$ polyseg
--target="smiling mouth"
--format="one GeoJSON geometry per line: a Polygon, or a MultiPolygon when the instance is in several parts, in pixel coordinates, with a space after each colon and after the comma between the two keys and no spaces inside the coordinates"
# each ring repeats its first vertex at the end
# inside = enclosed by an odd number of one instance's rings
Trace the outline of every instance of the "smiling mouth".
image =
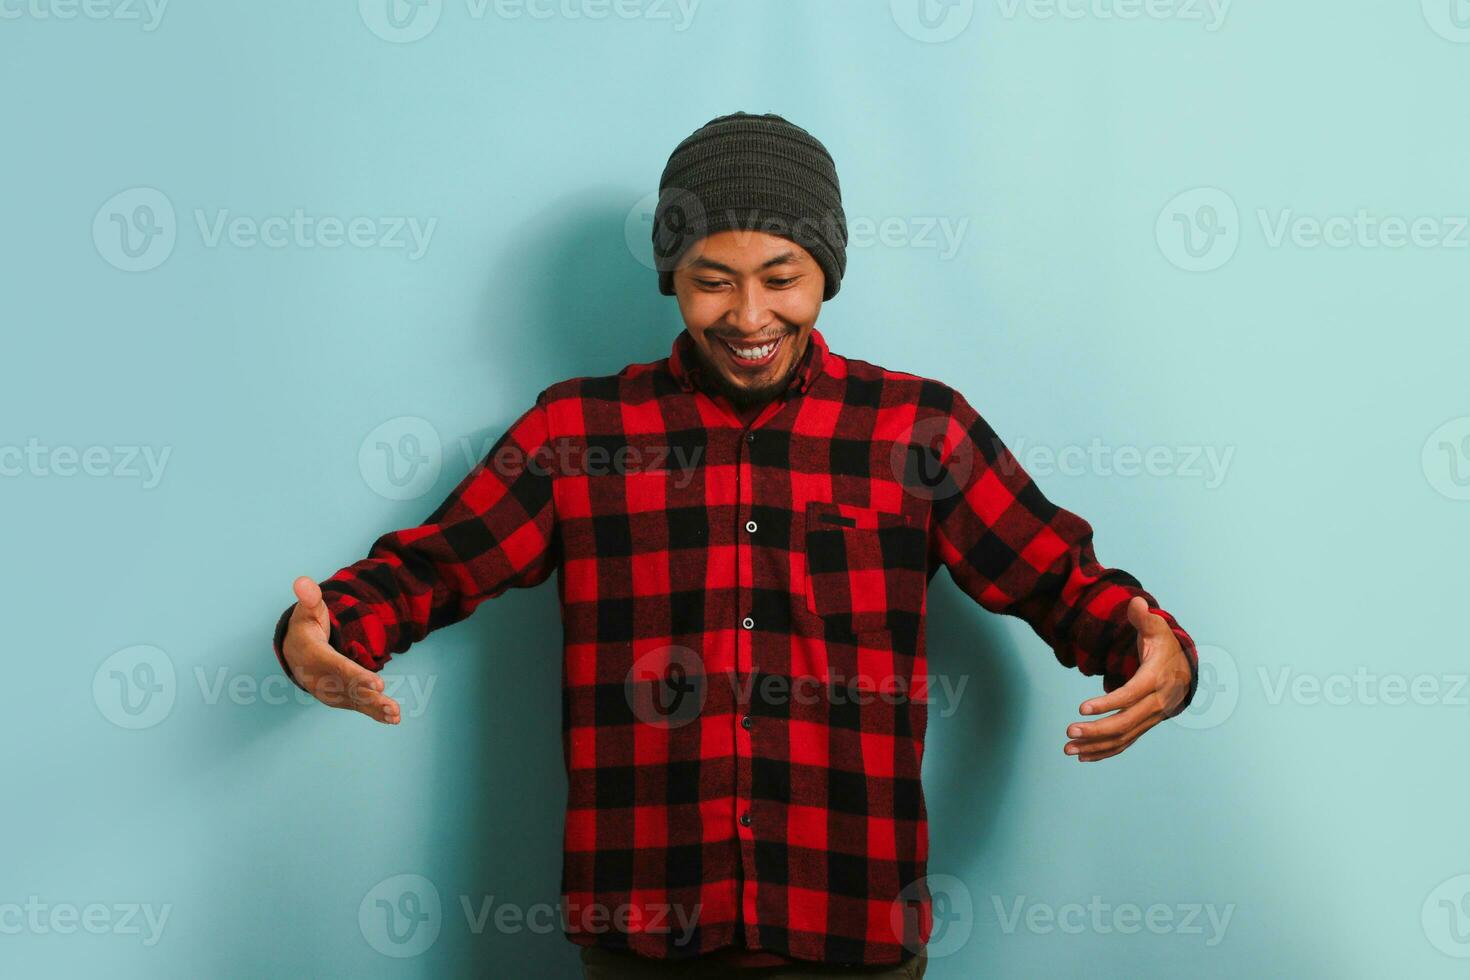
{"type": "Polygon", "coordinates": [[[737,344],[721,339],[717,343],[726,353],[728,361],[738,369],[747,370],[764,367],[772,363],[787,339],[787,334],[759,344],[741,343],[737,344]]]}

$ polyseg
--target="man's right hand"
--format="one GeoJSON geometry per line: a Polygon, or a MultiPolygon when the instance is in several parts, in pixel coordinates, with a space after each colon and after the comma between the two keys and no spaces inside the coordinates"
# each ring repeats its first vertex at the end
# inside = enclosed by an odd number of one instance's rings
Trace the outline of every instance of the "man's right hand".
{"type": "Polygon", "coordinates": [[[282,653],[294,676],[302,686],[321,702],[330,706],[358,711],[384,724],[400,724],[401,710],[397,702],[383,694],[384,683],[381,677],[336,650],[329,644],[330,620],[320,587],[308,576],[300,576],[292,583],[297,602],[290,616],[282,645],[282,653]]]}

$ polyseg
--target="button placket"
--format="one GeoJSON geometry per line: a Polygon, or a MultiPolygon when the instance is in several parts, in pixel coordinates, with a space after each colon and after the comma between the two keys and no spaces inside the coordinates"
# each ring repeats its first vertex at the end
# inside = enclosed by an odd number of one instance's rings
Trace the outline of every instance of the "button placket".
{"type": "MultiPolygon", "coordinates": [[[[738,676],[754,676],[754,630],[755,623],[750,606],[755,574],[750,534],[755,524],[747,517],[744,526],[747,534],[736,534],[737,571],[735,608],[742,611],[736,642],[738,676]]],[[[751,754],[749,704],[742,702],[742,692],[750,690],[748,685],[738,684],[732,719],[736,719],[735,737],[737,770],[744,770],[737,784],[746,792],[737,792],[735,803],[738,816],[737,835],[749,839],[752,820],[749,809],[751,802],[748,787],[751,754]]],[[[748,430],[736,441],[737,473],[736,515],[737,527],[741,514],[749,515],[753,476],[748,447],[754,440],[754,433],[748,430]]],[[[748,866],[745,871],[746,880],[753,871],[748,866]]],[[[742,863],[749,857],[742,853],[742,863]]]]}
{"type": "MultiPolygon", "coordinates": [[[[749,425],[736,443],[737,466],[736,527],[744,526],[745,534],[736,534],[737,565],[748,577],[748,582],[736,579],[736,610],[744,610],[736,636],[737,668],[743,666],[746,676],[753,676],[758,669],[754,659],[755,642],[753,609],[750,605],[757,585],[753,557],[755,542],[753,537],[760,528],[752,513],[755,502],[754,468],[748,447],[756,442],[757,435],[754,427],[765,424],[788,407],[784,397],[780,403],[768,405],[749,425]]],[[[741,704],[737,695],[733,718],[738,718],[735,741],[737,748],[737,770],[742,770],[740,784],[747,787],[754,725],[749,704],[741,704]]],[[[748,788],[743,796],[737,793],[736,801],[740,836],[749,844],[754,835],[750,830],[753,824],[748,788]]],[[[746,864],[746,887],[753,887],[754,867],[746,864]]],[[[754,855],[742,853],[742,861],[748,862],[754,855]]]]}
{"type": "MultiPolygon", "coordinates": [[[[744,581],[737,581],[737,609],[746,609],[739,626],[748,635],[755,627],[753,610],[749,608],[754,584],[753,546],[750,538],[745,536],[736,541],[740,569],[749,579],[749,587],[744,581]]],[[[758,526],[749,516],[753,501],[753,468],[748,451],[737,443],[738,475],[737,513],[744,512],[747,516],[744,526],[747,535],[754,533],[758,526]]],[[[751,673],[756,669],[753,660],[754,646],[754,636],[747,636],[744,642],[746,672],[751,673]]],[[[755,431],[748,427],[743,434],[743,441],[747,446],[755,441],[755,431]]],[[[756,425],[760,418],[752,421],[750,425],[756,425]]]]}

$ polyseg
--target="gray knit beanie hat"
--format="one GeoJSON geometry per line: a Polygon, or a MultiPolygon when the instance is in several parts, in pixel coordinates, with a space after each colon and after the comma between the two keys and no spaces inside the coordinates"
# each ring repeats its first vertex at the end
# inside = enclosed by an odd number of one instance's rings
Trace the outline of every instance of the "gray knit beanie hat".
{"type": "Polygon", "coordinates": [[[685,139],[673,150],[661,177],[653,224],[654,257],[662,295],[674,295],[673,272],[686,248],[712,233],[739,228],[776,234],[796,242],[809,251],[825,273],[824,301],[832,298],[839,289],[846,263],[847,224],[834,163],[826,148],[806,130],[775,114],[755,115],[739,112],[715,118],[685,139]]]}

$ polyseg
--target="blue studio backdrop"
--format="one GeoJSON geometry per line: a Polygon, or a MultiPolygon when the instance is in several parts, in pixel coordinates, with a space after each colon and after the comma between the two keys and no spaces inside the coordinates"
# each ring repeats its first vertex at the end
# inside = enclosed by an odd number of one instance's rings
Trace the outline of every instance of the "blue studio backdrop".
{"type": "Polygon", "coordinates": [[[930,657],[955,694],[933,705],[924,774],[940,913],[929,977],[1457,976],[1470,956],[1464,533],[1470,526],[1470,401],[1467,334],[1470,12],[1460,0],[1260,3],[1224,0],[368,0],[334,3],[0,0],[0,365],[0,477],[7,682],[0,843],[0,976],[579,976],[576,951],[555,926],[565,785],[560,740],[560,628],[554,585],[506,594],[387,665],[405,720],[394,728],[302,700],[280,675],[268,641],[296,574],[324,577],[361,556],[381,532],[419,523],[547,384],[664,356],[681,325],[674,299],[657,294],[647,226],[660,170],[676,143],[716,114],[774,111],[811,130],[835,156],[851,229],[848,272],[817,324],[835,351],[948,382],[967,395],[1053,500],[1091,521],[1100,560],[1135,574],[1201,645],[1197,704],[1114,759],[1082,766],[1062,753],[1065,727],[1101,681],[1063,668],[1023,622],[988,615],[939,575],[931,597],[930,657]]]}

